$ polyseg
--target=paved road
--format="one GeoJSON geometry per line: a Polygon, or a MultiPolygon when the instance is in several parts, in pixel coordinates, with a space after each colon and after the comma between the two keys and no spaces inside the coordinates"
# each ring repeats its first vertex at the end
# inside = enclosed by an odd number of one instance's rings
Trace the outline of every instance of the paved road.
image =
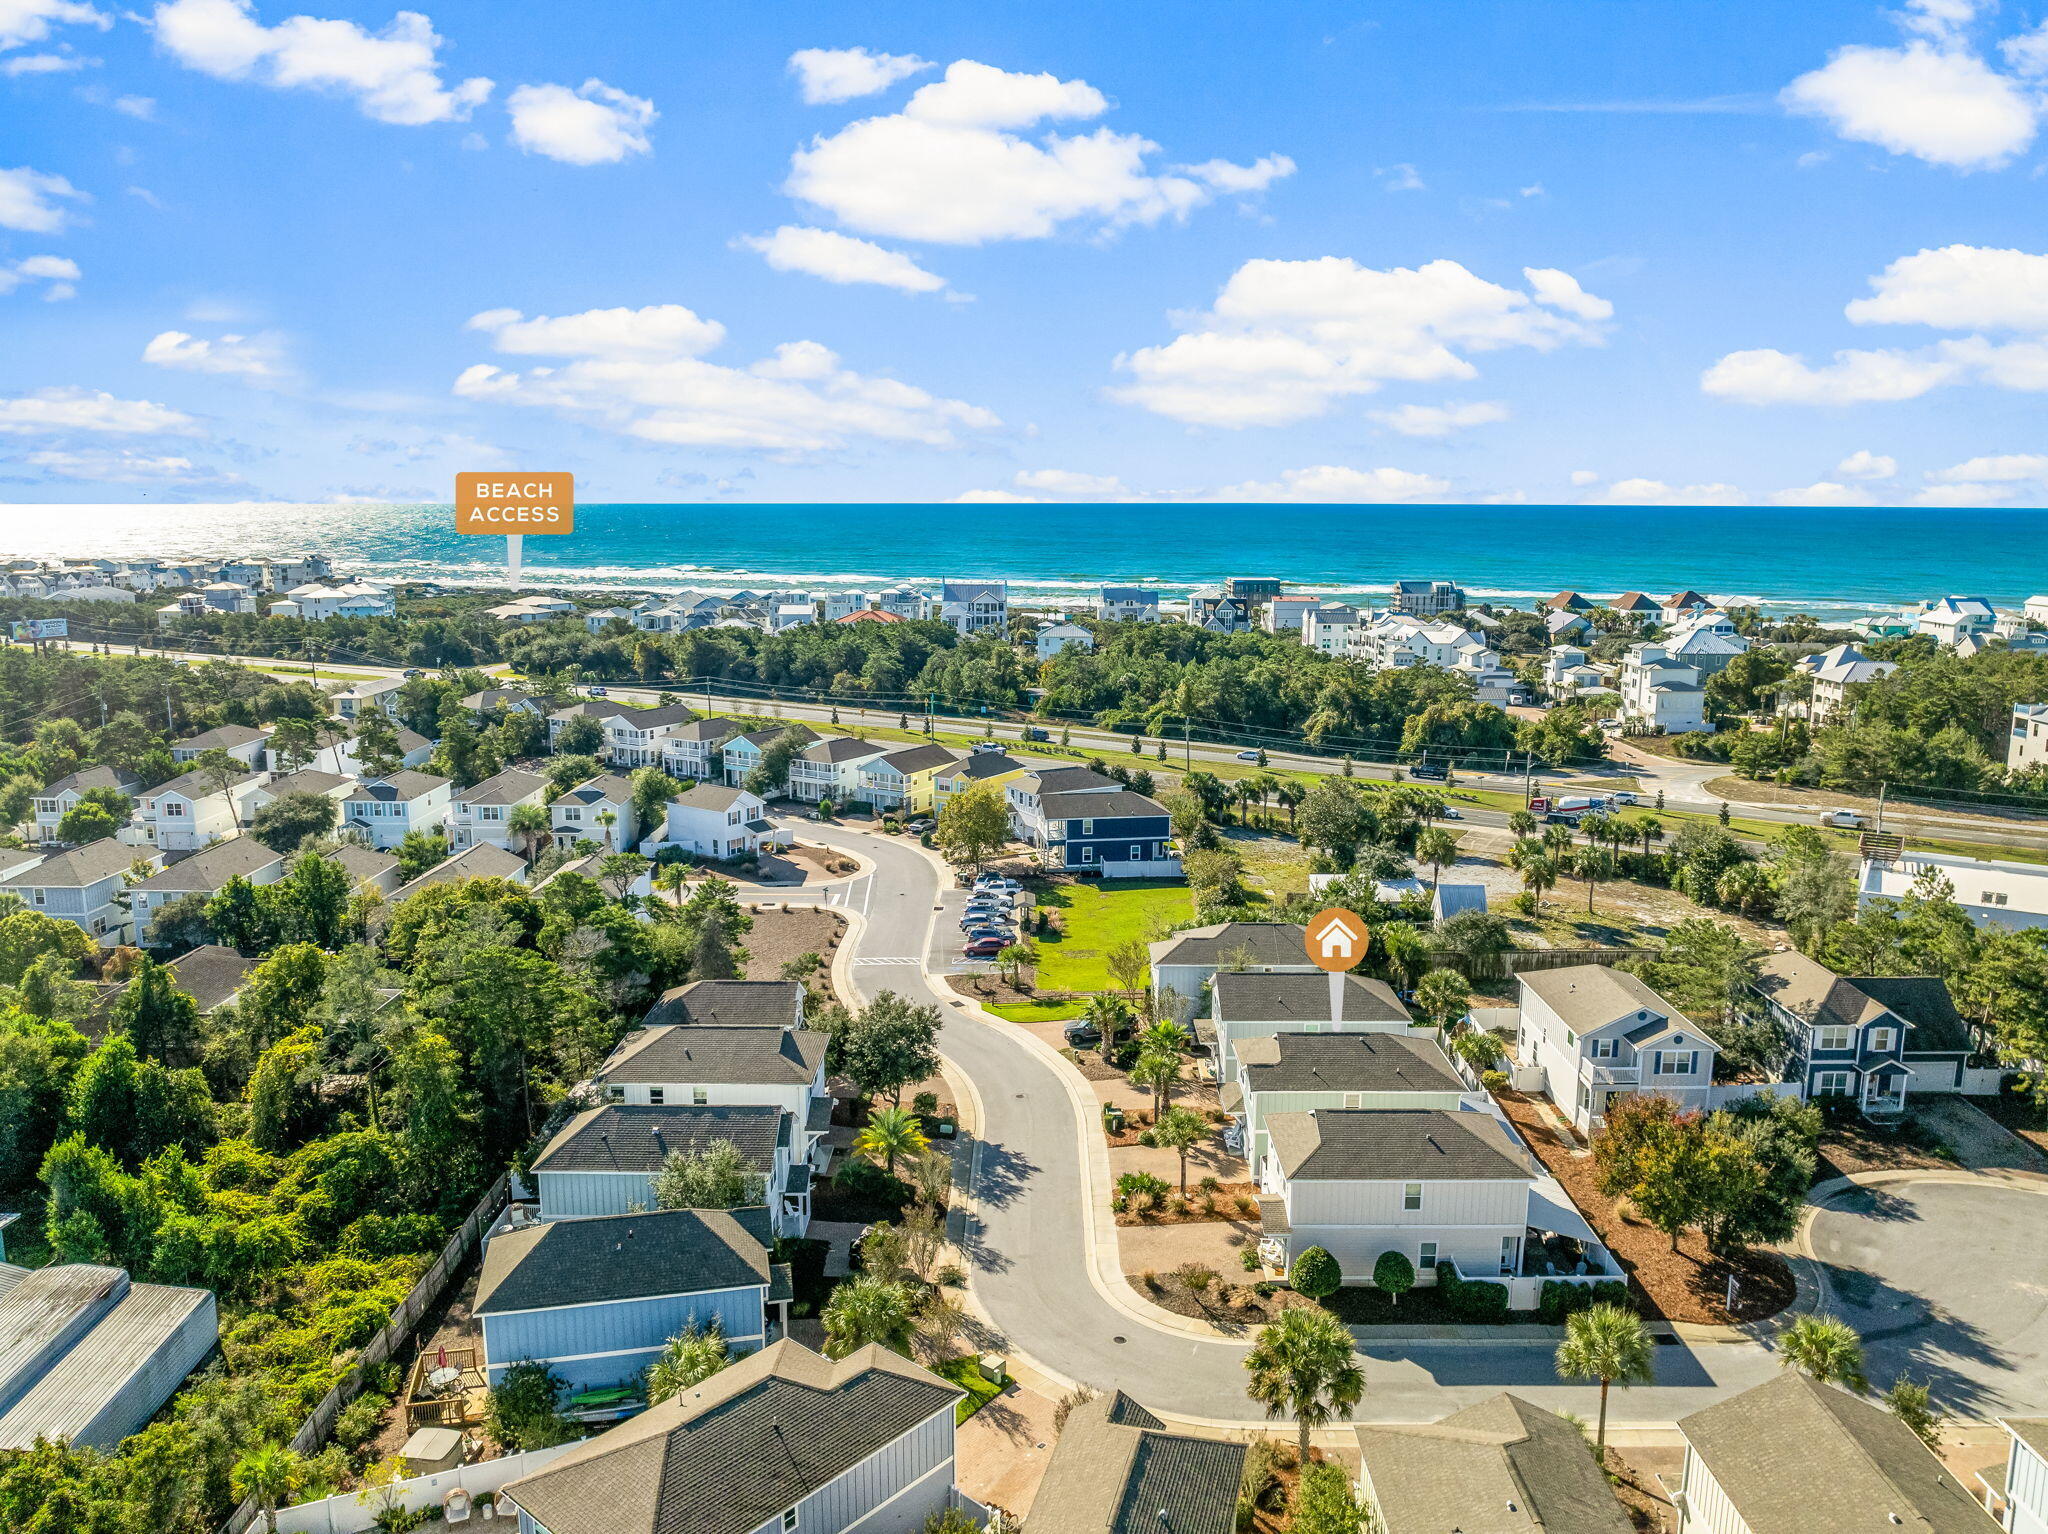
{"type": "MultiPolygon", "coordinates": [[[[1152,1329],[1111,1303],[1092,1283],[1085,1264],[1085,1183],[1075,1108],[1053,1065],[1004,1025],[984,1023],[960,1008],[957,997],[928,983],[923,965],[876,961],[921,959],[930,951],[941,901],[940,874],[926,858],[898,840],[835,826],[805,826],[803,835],[864,855],[875,867],[840,899],[866,916],[851,966],[853,984],[864,1001],[884,990],[939,1004],[947,1017],[941,1047],[952,1065],[975,1083],[984,1111],[969,1190],[982,1216],[969,1241],[976,1297],[1014,1350],[1059,1375],[1103,1388],[1119,1387],[1173,1415],[1227,1421],[1256,1420],[1243,1394],[1242,1344],[1152,1329]]],[[[1510,1387],[1545,1406],[1589,1414],[1598,1407],[1595,1391],[1557,1383],[1551,1362],[1552,1342],[1485,1341],[1364,1345],[1370,1389],[1362,1420],[1427,1421],[1510,1387]]],[[[1737,1344],[1658,1348],[1658,1383],[1617,1396],[1611,1416],[1619,1424],[1659,1425],[1775,1374],[1775,1359],[1759,1345],[1737,1344]]]]}

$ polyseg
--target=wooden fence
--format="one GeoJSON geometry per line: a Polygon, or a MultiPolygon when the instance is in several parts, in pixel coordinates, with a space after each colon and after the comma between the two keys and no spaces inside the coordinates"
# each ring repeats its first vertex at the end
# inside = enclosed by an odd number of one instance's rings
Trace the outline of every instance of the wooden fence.
{"type": "MultiPolygon", "coordinates": [[[[439,1300],[452,1278],[460,1271],[509,1197],[510,1173],[500,1175],[381,1329],[362,1349],[354,1363],[310,1413],[292,1439],[289,1447],[300,1454],[313,1454],[328,1437],[340,1412],[362,1391],[368,1370],[398,1355],[420,1320],[439,1300]]],[[[260,1506],[253,1497],[236,1508],[223,1527],[223,1534],[242,1534],[260,1515],[260,1506]]]]}
{"type": "Polygon", "coordinates": [[[1500,981],[1522,972],[1592,964],[1609,966],[1657,957],[1661,950],[1646,948],[1544,948],[1540,949],[1514,949],[1501,953],[1475,956],[1453,951],[1432,951],[1427,955],[1429,966],[1453,969],[1474,982],[1500,981]]]}

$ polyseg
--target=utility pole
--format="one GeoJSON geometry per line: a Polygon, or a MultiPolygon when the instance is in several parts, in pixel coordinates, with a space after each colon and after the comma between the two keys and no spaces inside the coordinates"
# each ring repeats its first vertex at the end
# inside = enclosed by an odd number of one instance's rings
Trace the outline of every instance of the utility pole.
{"type": "Polygon", "coordinates": [[[1191,770],[1191,746],[1190,723],[1188,717],[1184,715],[1183,720],[1184,750],[1184,770],[1191,770]]]}
{"type": "Polygon", "coordinates": [[[172,687],[167,683],[165,689],[166,717],[166,733],[175,735],[174,712],[172,701],[172,687]]]}
{"type": "Polygon", "coordinates": [[[1883,830],[1883,820],[1885,799],[1888,784],[1881,779],[1877,801],[1875,831],[1881,834],[1883,830]]]}

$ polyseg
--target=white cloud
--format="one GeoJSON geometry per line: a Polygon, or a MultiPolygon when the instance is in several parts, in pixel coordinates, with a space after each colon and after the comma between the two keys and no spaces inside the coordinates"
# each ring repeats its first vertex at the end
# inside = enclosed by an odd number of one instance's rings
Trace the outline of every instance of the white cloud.
{"type": "Polygon", "coordinates": [[[798,78],[802,100],[811,105],[833,104],[876,93],[900,80],[934,66],[915,55],[889,55],[858,47],[849,49],[802,49],[790,56],[787,68],[798,78]]]}
{"type": "Polygon", "coordinates": [[[0,49],[10,49],[46,40],[55,25],[91,25],[104,32],[112,27],[112,18],[90,5],[73,0],[0,0],[0,49]]]}
{"type": "Polygon", "coordinates": [[[141,358],[144,362],[167,369],[264,379],[276,378],[281,370],[276,344],[267,338],[225,334],[210,340],[172,329],[158,334],[148,342],[141,358]]]}
{"type": "Polygon", "coordinates": [[[128,449],[111,450],[98,448],[79,451],[41,450],[25,454],[22,462],[51,476],[82,481],[228,487],[246,484],[240,475],[203,466],[184,456],[147,454],[128,449]]]}
{"type": "Polygon", "coordinates": [[[1297,167],[1292,157],[1270,153],[1247,166],[1221,159],[1214,159],[1198,164],[1176,167],[1181,171],[1223,193],[1246,194],[1263,191],[1274,182],[1294,174],[1297,167]]]}
{"type": "Polygon", "coordinates": [[[53,386],[25,396],[0,397],[0,433],[51,435],[74,432],[92,432],[120,435],[200,435],[197,423],[182,412],[150,401],[121,399],[107,392],[53,386]]]}
{"type": "Polygon", "coordinates": [[[1844,311],[1857,324],[1910,323],[1945,329],[2007,329],[2048,332],[2048,255],[1957,244],[1918,252],[1894,261],[1870,281],[1874,295],[1849,302],[1844,311]]]}
{"type": "Polygon", "coordinates": [[[157,102],[152,98],[136,95],[123,95],[113,99],[111,105],[114,110],[128,116],[141,120],[153,120],[157,102]]]}
{"type": "Polygon", "coordinates": [[[1920,491],[1915,498],[1915,504],[1934,507],[1963,507],[1999,504],[2011,500],[2017,493],[2017,487],[2010,484],[1956,483],[1933,485],[1920,491]]]}
{"type": "Polygon", "coordinates": [[[1415,437],[1443,437],[1463,428],[1506,421],[1512,412],[1503,402],[1474,402],[1466,404],[1448,404],[1443,406],[1405,405],[1389,410],[1368,412],[1372,418],[1401,435],[1415,437]]]}
{"type": "Polygon", "coordinates": [[[1941,40],[1953,40],[1972,22],[1983,7],[1983,0],[1906,0],[1906,6],[1897,19],[1909,31],[1941,40]]]}
{"type": "Polygon", "coordinates": [[[1386,467],[1367,469],[1324,465],[1283,471],[1278,481],[1252,481],[1222,487],[1207,498],[1223,502],[1260,502],[1393,503],[1419,501],[1443,495],[1451,488],[1448,479],[1386,467]]]}
{"type": "Polygon", "coordinates": [[[1040,502],[1040,497],[1000,490],[969,490],[952,498],[953,504],[1031,504],[1040,502]]]}
{"type": "Polygon", "coordinates": [[[514,310],[488,311],[471,319],[469,327],[491,335],[500,352],[571,358],[566,364],[536,366],[523,374],[480,363],[462,372],[454,391],[464,398],[550,409],[640,439],[669,445],[759,450],[791,457],[877,442],[946,447],[1001,427],[1000,419],[984,408],[940,397],[892,379],[863,375],[844,368],[835,353],[813,341],[788,342],[744,369],[702,360],[724,337],[724,328],[677,304],[527,319],[514,310]]]}
{"type": "Polygon", "coordinates": [[[0,62],[0,75],[9,78],[70,72],[82,70],[98,62],[76,54],[36,53],[16,55],[0,62]]]}
{"type": "Polygon", "coordinates": [[[1374,174],[1381,182],[1384,190],[1388,192],[1422,191],[1427,189],[1414,164],[1403,162],[1388,167],[1376,168],[1374,174]]]}
{"type": "Polygon", "coordinates": [[[26,257],[11,264],[0,263],[0,296],[23,286],[40,282],[45,284],[41,296],[48,301],[60,301],[75,296],[75,285],[82,277],[81,269],[71,259],[49,255],[26,257]]]}
{"type": "Polygon", "coordinates": [[[2028,147],[2036,133],[2038,105],[2018,81],[1993,69],[1952,35],[1954,25],[1939,13],[1948,8],[1924,6],[1909,26],[1923,34],[1900,48],[1852,46],[1839,49],[1825,66],[1793,81],[1779,98],[1789,110],[1822,118],[1843,138],[1876,144],[1890,151],[1965,170],[1997,168],[2028,147]]]}
{"type": "Polygon", "coordinates": [[[2017,73],[2030,79],[2038,79],[2048,74],[2048,21],[2044,21],[2032,31],[2006,39],[1999,45],[2009,66],[2017,73]]]}
{"type": "Polygon", "coordinates": [[[32,233],[55,233],[63,228],[74,211],[60,205],[60,200],[89,201],[89,197],[61,176],[40,172],[24,166],[11,169],[0,169],[0,226],[32,233]]]}
{"type": "Polygon", "coordinates": [[[592,78],[575,90],[561,85],[522,85],[512,92],[508,102],[513,140],[522,150],[576,165],[615,163],[633,154],[649,153],[651,145],[646,132],[658,115],[651,100],[635,97],[592,78]]]}
{"type": "Polygon", "coordinates": [[[492,81],[477,76],[450,87],[442,79],[437,55],[442,43],[426,15],[400,10],[380,33],[371,33],[353,22],[297,15],[268,28],[256,19],[248,0],[160,0],[150,21],[159,44],[181,64],[220,79],[254,80],[277,89],[309,88],[352,97],[365,116],[403,126],[463,120],[492,92],[492,81]]]}
{"type": "Polygon", "coordinates": [[[1104,500],[1113,500],[1127,498],[1131,493],[1118,476],[1089,474],[1073,471],[1043,469],[1019,472],[1012,481],[1022,490],[1038,490],[1057,495],[1104,500]]]}
{"type": "Polygon", "coordinates": [[[1670,505],[1675,506],[1743,504],[1747,498],[1739,488],[1727,483],[1715,482],[1675,486],[1662,481],[1646,478],[1629,478],[1610,484],[1598,499],[1609,504],[1632,505],[1670,505]]]}
{"type": "Polygon", "coordinates": [[[1936,354],[1886,350],[1846,350],[1835,352],[1833,362],[1815,368],[1802,357],[1770,348],[1735,351],[1706,369],[1700,385],[1706,394],[1750,404],[1795,404],[1836,405],[1912,399],[1957,378],[1957,366],[1936,354]]]}
{"type": "Polygon", "coordinates": [[[782,226],[767,236],[744,236],[738,243],[757,252],[777,271],[806,273],[838,284],[874,284],[914,293],[942,291],[948,283],[902,253],[838,232],[798,226],[782,226]]]}
{"type": "Polygon", "coordinates": [[[1897,461],[1890,456],[1875,454],[1867,450],[1858,450],[1842,460],[1836,467],[1834,473],[1845,478],[1872,480],[1889,479],[1897,473],[1897,461]]]}
{"type": "Polygon", "coordinates": [[[1418,268],[1371,269],[1346,258],[1327,257],[1305,260],[1252,260],[1228,279],[1211,312],[1187,319],[1180,337],[1115,359],[1134,381],[1111,391],[1113,397],[1188,423],[1232,427],[1288,424],[1326,414],[1342,398],[1376,390],[1386,381],[1430,382],[1471,379],[1478,372],[1465,355],[1520,345],[1546,351],[1565,343],[1594,344],[1611,306],[1585,293],[1565,273],[1527,268],[1533,294],[1486,281],[1452,260],[1439,260],[1418,268]]]}
{"type": "Polygon", "coordinates": [[[1837,482],[1822,480],[1808,486],[1777,491],[1770,498],[1771,504],[1781,506],[1859,506],[1871,504],[1871,498],[1866,490],[1837,482]]]}
{"type": "Polygon", "coordinates": [[[1570,472],[1569,480],[1572,485],[1582,487],[1596,483],[1600,477],[1596,471],[1582,469],[1570,472]]]}
{"type": "Polygon", "coordinates": [[[2031,481],[2048,481],[2048,454],[2003,454],[1977,457],[1942,470],[1929,472],[1928,479],[1944,484],[1981,483],[2013,483],[2031,481]]]}
{"type": "Polygon", "coordinates": [[[1236,181],[1228,190],[1249,190],[1292,169],[1283,156],[1270,156],[1249,167],[1212,162],[1197,174],[1153,173],[1146,162],[1160,147],[1141,136],[1100,128],[1086,135],[1045,132],[1034,141],[1020,132],[1052,120],[1096,117],[1109,108],[1103,94],[1083,81],[1003,71],[968,59],[950,64],[943,79],[920,87],[899,113],[861,119],[796,151],[784,191],[864,233],[953,244],[1046,237],[1067,223],[1086,220],[1107,228],[1178,218],[1213,198],[1221,182],[1236,181]]]}

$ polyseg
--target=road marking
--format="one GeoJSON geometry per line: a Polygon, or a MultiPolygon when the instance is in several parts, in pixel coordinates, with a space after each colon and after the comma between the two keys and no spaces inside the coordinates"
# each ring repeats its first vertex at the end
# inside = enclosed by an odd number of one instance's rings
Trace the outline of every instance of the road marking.
{"type": "Polygon", "coordinates": [[[921,961],[915,957],[889,956],[891,957],[857,957],[852,960],[854,965],[909,966],[918,966],[921,961]]]}

